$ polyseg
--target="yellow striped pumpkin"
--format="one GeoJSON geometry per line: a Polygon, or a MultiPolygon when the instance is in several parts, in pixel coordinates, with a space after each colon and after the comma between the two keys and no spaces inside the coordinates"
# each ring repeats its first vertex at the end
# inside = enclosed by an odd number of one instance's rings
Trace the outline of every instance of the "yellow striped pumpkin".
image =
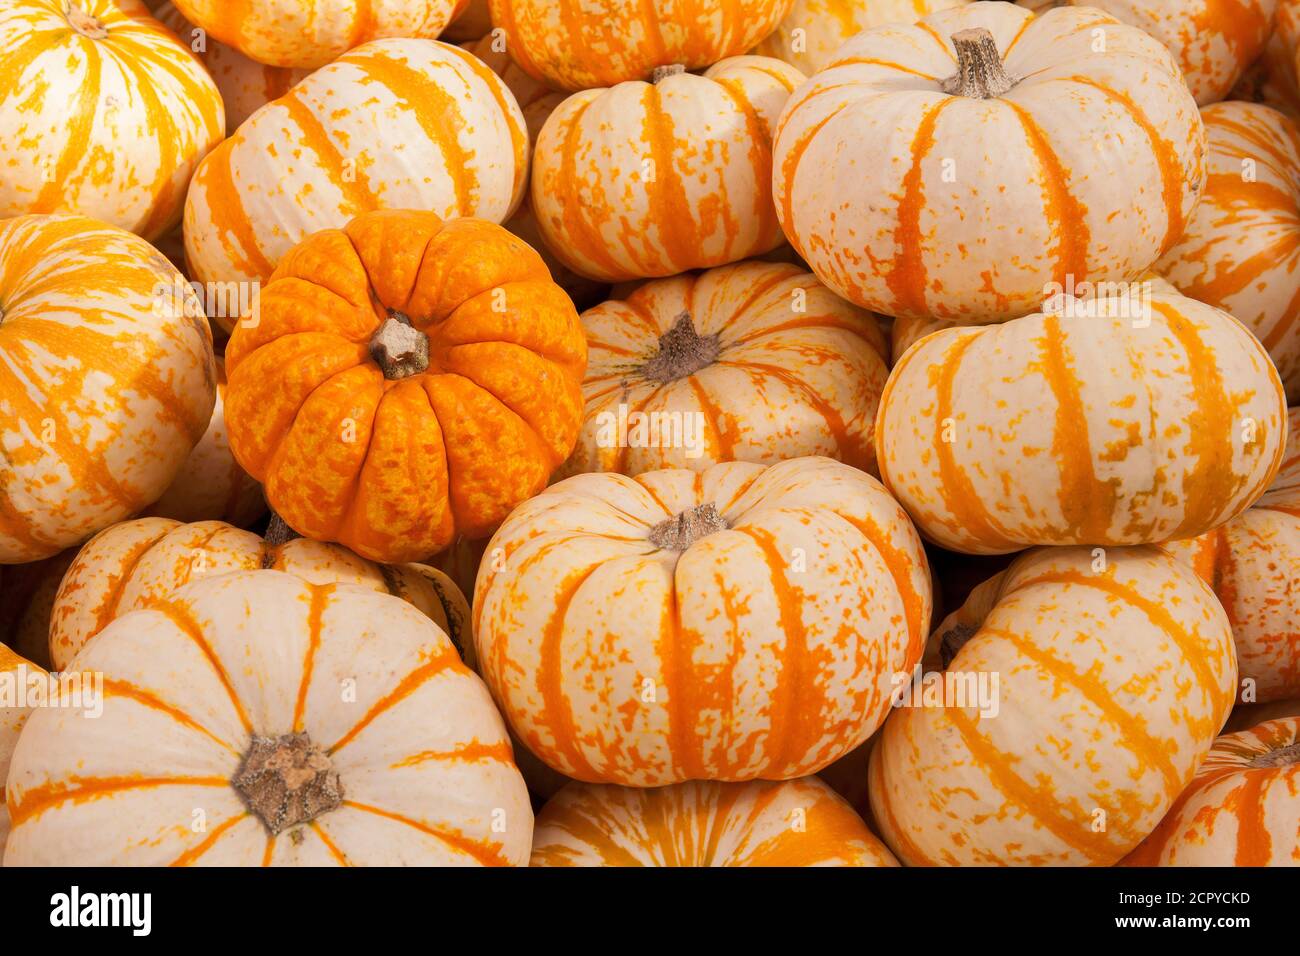
{"type": "Polygon", "coordinates": [[[102,713],[94,720],[70,706],[35,709],[14,752],[8,782],[8,804],[13,824],[5,861],[11,865],[526,865],[533,821],[524,783],[513,762],[505,728],[480,680],[461,662],[452,644],[435,624],[405,601],[351,584],[314,586],[281,571],[261,570],[210,577],[112,623],[71,665],[75,674],[103,674],[102,713]]]}
{"type": "MultiPolygon", "coordinates": [[[[5,785],[12,756],[22,729],[31,711],[31,706],[16,701],[0,707],[0,795],[7,795],[5,785]]],[[[44,672],[41,668],[17,655],[6,646],[0,643],[0,681],[8,683],[16,691],[19,686],[25,686],[30,675],[43,676],[44,672]]],[[[10,828],[10,817],[7,806],[0,805],[0,862],[3,861],[10,828]]]]}
{"type": "Polygon", "coordinates": [[[691,781],[666,787],[646,789],[576,783],[568,785],[546,804],[535,821],[532,867],[681,867],[898,866],[897,861],[843,799],[815,776],[781,782],[757,781],[738,783],[691,781]]]}
{"type": "Polygon", "coordinates": [[[535,755],[576,780],[652,787],[692,779],[786,779],[814,773],[862,743],[885,718],[896,673],[910,672],[920,658],[932,606],[924,549],[904,512],[872,477],[839,462],[810,456],[775,464],[723,463],[702,472],[671,468],[630,478],[616,473],[578,475],[558,483],[513,511],[489,543],[474,593],[474,638],[481,672],[512,728],[535,755]]]}
{"type": "Polygon", "coordinates": [[[1207,132],[1209,173],[1203,198],[1181,239],[1155,266],[1186,294],[1230,312],[1252,329],[1268,349],[1292,401],[1300,400],[1300,128],[1284,115],[1264,105],[1225,101],[1202,109],[1207,132]]]}
{"type": "Polygon", "coordinates": [[[7,465],[0,472],[0,563],[25,562],[47,557],[144,508],[163,494],[211,422],[216,376],[210,329],[193,290],[162,255],[135,235],[79,216],[26,216],[0,222],[0,453],[7,465]]]}
{"type": "Polygon", "coordinates": [[[617,471],[632,475],[668,466],[702,471],[720,461],[739,460],[769,464],[804,455],[828,455],[863,470],[875,472],[874,418],[887,374],[884,339],[874,316],[835,296],[808,273],[794,265],[751,261],[644,284],[626,301],[608,301],[581,316],[588,341],[588,368],[584,383],[585,417],[578,443],[563,472],[617,471]]]}
{"type": "Polygon", "coordinates": [[[1199,535],[1235,517],[1264,493],[1281,463],[1286,441],[1286,407],[1280,381],[1261,344],[1232,316],[1186,297],[1154,292],[1096,300],[1058,299],[1059,310],[992,326],[947,329],[928,336],[908,351],[894,368],[883,395],[875,433],[881,477],[928,537],[945,548],[972,553],[1004,553],[1039,544],[1137,545],[1199,535]]]}
{"type": "Polygon", "coordinates": [[[552,112],[538,138],[534,156],[531,201],[543,235],[556,256],[578,274],[608,282],[673,275],[689,269],[712,267],[768,252],[784,242],[770,195],[771,134],[783,104],[804,77],[794,68],[770,58],[738,57],[717,63],[704,74],[664,73],[652,83],[631,83],[573,94],[552,112]]]}
{"type": "Polygon", "coordinates": [[[1167,543],[1166,549],[1190,565],[1215,590],[1231,622],[1236,643],[1242,698],[1247,702],[1269,702],[1300,696],[1300,568],[1300,407],[1290,409],[1287,449],[1281,469],[1270,488],[1251,509],[1200,537],[1167,543]]]}
{"type": "Polygon", "coordinates": [[[216,86],[196,58],[134,0],[8,0],[0,10],[0,184],[0,219],[31,213],[80,213],[153,239],[168,231],[179,220],[189,179],[202,158],[222,140],[225,128],[222,102],[216,86]]]}
{"type": "MultiPolygon", "coordinates": [[[[282,256],[311,233],[343,225],[360,214],[377,209],[409,208],[433,211],[443,219],[468,216],[503,222],[523,198],[527,181],[528,137],[518,105],[499,77],[476,58],[457,47],[417,38],[374,41],[351,51],[256,113],[199,166],[185,205],[185,249],[195,280],[265,282],[282,256]]],[[[234,319],[219,319],[225,328],[232,328],[234,319]]]]}
{"type": "Polygon", "coordinates": [[[940,625],[936,636],[949,655],[943,679],[952,689],[943,706],[903,706],[890,717],[872,754],[869,775],[870,806],[883,838],[906,865],[1114,865],[1152,830],[1189,781],[1232,708],[1236,671],[1230,626],[1214,595],[1191,570],[1156,547],[1111,549],[1055,548],[1032,550],[973,592],[966,605],[940,625]],[[985,709],[960,696],[959,683],[971,686],[982,675],[997,675],[996,691],[985,709]]]}
{"type": "Polygon", "coordinates": [[[326,64],[360,44],[382,38],[397,37],[436,38],[461,11],[468,0],[287,0],[175,0],[176,5],[187,20],[209,32],[212,36],[258,62],[280,67],[316,68],[326,64]]]}
{"type": "Polygon", "coordinates": [[[1061,7],[1038,17],[1010,3],[977,3],[932,14],[915,25],[887,25],[864,31],[840,49],[830,64],[790,97],[778,124],[774,152],[774,195],[782,226],[796,249],[827,286],[864,307],[895,316],[1014,318],[1039,306],[1049,286],[1129,280],[1178,240],[1205,181],[1203,126],[1193,100],[1167,50],[1151,37],[1094,9],[1061,7]]]}
{"type": "Polygon", "coordinates": [[[1248,730],[1219,736],[1196,775],[1158,827],[1124,862],[1133,866],[1208,866],[1229,867],[1300,866],[1300,721],[1300,717],[1267,721],[1248,730]]]}
{"type": "Polygon", "coordinates": [[[584,0],[580,3],[545,0],[489,0],[492,23],[505,34],[511,56],[528,73],[556,88],[573,91],[612,86],[628,80],[649,80],[655,68],[679,64],[693,70],[708,67],[726,58],[742,54],[771,33],[790,8],[793,0],[733,0],[724,4],[688,4],[667,0],[629,3],[624,0],[584,0]]]}

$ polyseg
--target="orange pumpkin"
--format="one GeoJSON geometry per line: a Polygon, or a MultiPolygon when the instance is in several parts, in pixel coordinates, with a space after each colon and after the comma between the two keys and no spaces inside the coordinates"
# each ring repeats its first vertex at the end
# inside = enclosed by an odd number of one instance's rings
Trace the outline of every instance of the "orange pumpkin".
{"type": "Polygon", "coordinates": [[[874,316],[840,299],[797,266],[751,261],[644,284],[626,301],[609,301],[582,314],[589,349],[589,366],[584,384],[585,418],[577,445],[563,472],[618,471],[631,475],[663,467],[706,469],[719,461],[740,460],[767,464],[804,455],[828,455],[866,471],[875,471],[873,436],[875,414],[887,374],[884,339],[874,316]]]}
{"type": "Polygon", "coordinates": [[[692,781],[661,788],[644,789],[572,783],[547,802],[535,821],[531,866],[693,867],[898,866],[897,862],[846,802],[816,777],[779,782],[727,783],[692,781]]]}
{"type": "Polygon", "coordinates": [[[1300,866],[1300,717],[1267,721],[1247,730],[1218,737],[1196,775],[1154,832],[1124,861],[1128,866],[1217,866],[1221,867],[1300,866]]]}
{"type": "Polygon", "coordinates": [[[226,419],[235,459],[265,487],[268,502],[290,527],[314,539],[341,542],[364,557],[383,562],[413,561],[439,551],[459,536],[486,537],[516,504],[539,491],[572,450],[581,420],[581,382],[587,350],[576,311],[535,252],[500,226],[474,219],[444,221],[428,212],[382,211],[360,216],[341,230],[320,231],[287,254],[261,293],[257,314],[238,324],[227,347],[226,419]]]}

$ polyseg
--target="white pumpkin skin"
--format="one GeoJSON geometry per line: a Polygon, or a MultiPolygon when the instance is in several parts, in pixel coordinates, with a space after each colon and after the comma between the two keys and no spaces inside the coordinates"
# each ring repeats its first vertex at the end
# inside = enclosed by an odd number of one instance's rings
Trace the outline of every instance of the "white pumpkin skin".
{"type": "MultiPolygon", "coordinates": [[[[0,796],[4,793],[4,782],[7,778],[11,759],[21,731],[32,708],[16,701],[13,706],[0,706],[0,796]]],[[[0,680],[13,681],[15,688],[26,685],[30,676],[45,674],[41,668],[12,652],[8,647],[0,643],[0,680]]],[[[0,806],[0,864],[3,860],[10,829],[10,820],[7,804],[0,806]]]]}
{"type": "Polygon", "coordinates": [[[251,571],[210,578],[181,589],[171,600],[116,620],[77,656],[72,669],[104,674],[102,714],[95,720],[70,707],[37,709],[25,728],[11,763],[8,798],[13,824],[6,865],[526,865],[531,847],[532,814],[523,780],[512,762],[505,728],[480,680],[465,667],[444,634],[417,610],[399,599],[350,585],[313,586],[279,571],[251,571]],[[328,764],[309,785],[324,798],[315,818],[281,817],[278,837],[232,784],[257,736],[277,742],[301,732],[328,764]],[[338,774],[327,795],[320,775],[338,774]],[[201,809],[205,827],[192,825],[201,809]]]}

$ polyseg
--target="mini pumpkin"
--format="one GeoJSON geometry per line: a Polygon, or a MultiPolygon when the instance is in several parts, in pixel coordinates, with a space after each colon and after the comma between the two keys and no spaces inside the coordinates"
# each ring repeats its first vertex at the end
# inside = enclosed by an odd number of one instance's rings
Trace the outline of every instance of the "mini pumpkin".
{"type": "Polygon", "coordinates": [[[8,804],[13,825],[5,861],[11,865],[524,865],[528,858],[533,820],[524,783],[514,765],[505,728],[482,684],[436,625],[405,601],[352,584],[313,585],[280,571],[260,570],[209,577],[115,621],[74,659],[74,673],[103,675],[102,713],[94,720],[72,706],[34,710],[16,747],[8,780],[8,804]]]}
{"type": "Polygon", "coordinates": [[[646,283],[625,301],[609,301],[582,314],[590,354],[584,387],[585,419],[575,450],[564,472],[617,471],[632,475],[666,466],[705,470],[720,461],[741,460],[767,464],[804,455],[826,455],[874,472],[873,421],[887,374],[884,339],[874,316],[838,298],[798,266],[753,261],[646,283]]]}
{"type": "Polygon", "coordinates": [[[615,473],[579,475],[558,483],[516,509],[489,543],[474,594],[474,639],[481,673],[514,731],[533,753],[555,769],[580,781],[652,787],[691,779],[786,779],[813,774],[863,742],[887,715],[896,674],[910,672],[920,658],[931,610],[930,582],[921,542],[900,506],[867,474],[827,458],[806,457],[767,466],[741,462],[718,464],[702,472],[671,468],[630,477],[615,473]]]}
{"type": "Polygon", "coordinates": [[[772,132],[783,104],[804,78],[796,69],[771,58],[735,57],[716,64],[701,76],[662,69],[651,83],[634,82],[574,94],[554,110],[537,138],[530,199],[541,231],[553,253],[576,273],[607,282],[673,275],[689,269],[713,267],[771,251],[784,241],[771,198],[772,132]]]}
{"type": "MultiPolygon", "coordinates": [[[[41,668],[17,655],[6,646],[0,643],[0,681],[7,685],[15,696],[0,707],[0,795],[7,797],[4,782],[7,778],[11,759],[21,731],[32,709],[27,701],[25,688],[32,677],[45,678],[46,674],[41,668]]],[[[10,830],[10,816],[6,805],[0,805],[0,861],[3,861],[10,830]]]]}
{"type": "Polygon", "coordinates": [[[742,783],[691,781],[667,787],[644,789],[576,783],[564,787],[537,815],[531,866],[693,867],[898,866],[897,861],[842,798],[814,776],[781,782],[757,781],[742,783]]]}
{"type": "Polygon", "coordinates": [[[343,229],[317,232],[287,255],[261,293],[256,317],[238,324],[227,347],[226,417],[232,452],[247,472],[263,483],[268,502],[290,527],[311,538],[340,542],[365,557],[388,563],[421,559],[448,546],[457,536],[486,537],[520,501],[539,491],[572,450],[581,420],[581,383],[587,353],[577,313],[535,252],[503,228],[474,218],[445,222],[429,212],[381,211],[360,216],[343,229]]]}
{"type": "Polygon", "coordinates": [[[1232,707],[1236,671],[1230,626],[1211,590],[1186,566],[1155,547],[1106,549],[1101,555],[1081,547],[1031,550],[980,588],[935,632],[946,661],[939,686],[952,689],[938,706],[900,706],[886,723],[870,760],[870,805],[883,838],[906,865],[1112,865],[1134,848],[1154,827],[1189,782],[1232,707]],[[971,699],[969,687],[976,689],[985,674],[988,700],[971,699]]]}
{"type": "Polygon", "coordinates": [[[1196,105],[1166,48],[1146,34],[1092,8],[1058,8],[1039,17],[1010,3],[980,3],[935,12],[915,25],[890,24],[865,31],[844,45],[829,64],[789,98],[778,124],[773,157],[776,208],[785,234],[825,285],[857,304],[885,314],[972,320],[1007,319],[1028,313],[1043,301],[1047,288],[1129,280],[1159,258],[1182,235],[1205,179],[1205,133],[1196,105]]]}

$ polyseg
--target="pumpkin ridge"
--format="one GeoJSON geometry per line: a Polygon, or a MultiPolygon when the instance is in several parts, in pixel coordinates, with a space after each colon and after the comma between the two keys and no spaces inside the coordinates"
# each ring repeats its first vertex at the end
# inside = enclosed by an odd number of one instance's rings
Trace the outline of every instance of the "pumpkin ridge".
{"type": "Polygon", "coordinates": [[[227,832],[233,827],[244,820],[249,819],[253,816],[246,811],[234,814],[210,830],[205,838],[197,845],[187,849],[167,864],[168,867],[188,866],[198,859],[205,853],[227,832]]]}
{"type": "Polygon", "coordinates": [[[174,626],[194,642],[211,666],[216,676],[228,695],[234,710],[246,732],[251,736],[253,732],[252,724],[246,711],[223,664],[217,656],[215,650],[204,636],[201,628],[192,616],[187,608],[169,599],[152,602],[149,610],[156,610],[168,617],[174,626]]]}
{"type": "Polygon", "coordinates": [[[344,799],[340,805],[351,809],[372,814],[403,824],[438,839],[457,850],[471,856],[484,866],[504,866],[509,865],[502,855],[500,844],[472,840],[460,834],[452,833],[428,825],[409,817],[377,807],[344,799]]]}
{"type": "Polygon", "coordinates": [[[318,586],[308,583],[310,602],[307,615],[308,638],[301,669],[301,677],[295,703],[292,721],[293,732],[300,734],[306,732],[304,722],[307,699],[314,671],[315,658],[320,649],[323,614],[326,608],[328,598],[335,590],[333,585],[318,586]]]}
{"type": "Polygon", "coordinates": [[[350,866],[354,865],[329,836],[318,818],[309,821],[306,825],[320,840],[335,861],[342,866],[350,866]]]}
{"type": "Polygon", "coordinates": [[[384,696],[377,700],[362,718],[332,744],[325,748],[326,753],[332,756],[351,742],[378,717],[411,694],[431,678],[450,668],[463,667],[453,647],[450,652],[443,651],[408,673],[384,696]]]}
{"type": "Polygon", "coordinates": [[[190,786],[229,787],[228,778],[197,775],[176,775],[153,777],[70,777],[68,783],[49,783],[23,791],[21,797],[15,802],[11,795],[9,804],[11,823],[16,826],[68,801],[81,802],[127,790],[175,785],[190,786]]]}
{"type": "Polygon", "coordinates": [[[73,120],[69,127],[69,134],[53,170],[39,193],[26,211],[32,213],[57,213],[65,192],[74,182],[83,184],[92,167],[88,161],[83,163],[80,176],[74,178],[73,174],[88,157],[90,137],[98,112],[96,100],[102,81],[103,64],[102,55],[96,43],[84,45],[86,78],[82,82],[76,106],[72,110],[73,120]]]}
{"type": "Polygon", "coordinates": [[[103,680],[103,690],[115,696],[131,700],[143,706],[165,713],[179,723],[201,733],[234,755],[239,757],[239,751],[227,741],[222,739],[179,707],[166,701],[154,694],[127,681],[105,676],[103,680]]]}

